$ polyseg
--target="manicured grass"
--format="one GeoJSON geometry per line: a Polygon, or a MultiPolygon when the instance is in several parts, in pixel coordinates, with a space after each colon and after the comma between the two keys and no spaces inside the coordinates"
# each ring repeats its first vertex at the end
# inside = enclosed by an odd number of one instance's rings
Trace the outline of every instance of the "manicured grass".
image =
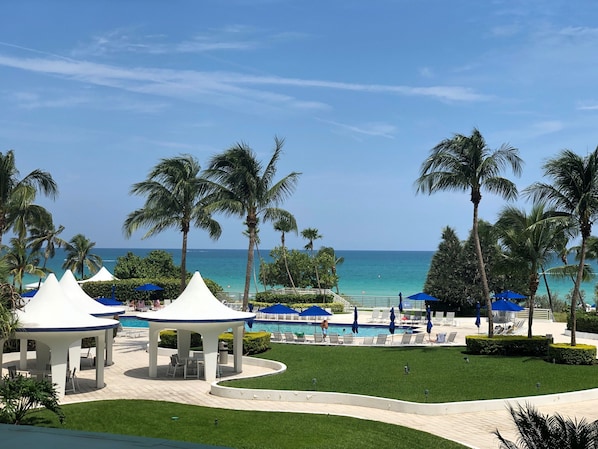
{"type": "Polygon", "coordinates": [[[598,387],[598,365],[588,366],[574,366],[553,364],[537,358],[523,357],[470,356],[464,353],[463,347],[434,347],[390,348],[272,344],[271,350],[258,356],[286,363],[288,369],[284,374],[259,378],[230,381],[225,384],[236,387],[291,390],[316,390],[359,394],[419,402],[426,402],[424,391],[429,390],[427,402],[447,402],[529,396],[594,388],[598,387]],[[409,366],[409,374],[405,374],[405,365],[409,366]]]}
{"type": "MultiPolygon", "coordinates": [[[[463,446],[423,432],[384,423],[327,415],[241,411],[207,408],[167,402],[147,401],[117,400],[73,404],[62,406],[67,418],[63,428],[96,432],[103,432],[177,440],[242,449],[309,449],[313,448],[342,449],[353,447],[378,449],[399,447],[425,449],[463,449],[463,446]]],[[[41,412],[35,418],[42,418],[48,422],[37,424],[55,427],[62,427],[51,413],[41,412]]]]}

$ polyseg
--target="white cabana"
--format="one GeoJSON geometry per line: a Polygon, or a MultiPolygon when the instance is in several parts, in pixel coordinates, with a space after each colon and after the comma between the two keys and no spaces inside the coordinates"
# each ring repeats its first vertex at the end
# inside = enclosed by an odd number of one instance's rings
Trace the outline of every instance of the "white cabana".
{"type": "MultiPolygon", "coordinates": [[[[81,287],[75,278],[71,270],[66,270],[59,283],[67,297],[72,303],[74,308],[76,307],[89,314],[99,318],[113,318],[117,315],[125,314],[125,307],[107,306],[100,303],[89,296],[81,287]]],[[[106,354],[105,356],[107,365],[113,365],[113,356],[112,358],[114,337],[113,330],[109,329],[105,331],[106,354]]],[[[72,347],[71,365],[80,368],[80,360],[78,357],[76,363],[73,359],[76,354],[81,354],[80,344],[72,347]]]]}
{"type": "Polygon", "coordinates": [[[83,280],[77,282],[81,283],[94,282],[120,280],[117,278],[112,274],[103,266],[102,266],[98,272],[90,278],[83,280]]]}
{"type": "Polygon", "coordinates": [[[209,290],[199,272],[195,272],[187,287],[180,296],[169,305],[160,310],[138,314],[138,318],[149,321],[149,377],[157,377],[157,348],[160,331],[166,329],[177,329],[178,355],[186,359],[189,355],[191,333],[196,332],[202,335],[205,369],[205,381],[215,381],[217,372],[218,350],[218,336],[232,327],[233,333],[234,367],[235,372],[242,372],[243,338],[244,322],[255,317],[254,313],[236,311],[221,303],[209,290]]]}
{"type": "MultiPolygon", "coordinates": [[[[107,329],[112,329],[118,326],[118,321],[110,319],[99,319],[74,306],[63,290],[54,274],[50,274],[35,296],[23,309],[15,312],[19,324],[14,338],[36,341],[36,368],[41,371],[45,370],[46,364],[51,363],[52,382],[56,384],[59,397],[64,397],[67,372],[67,364],[69,347],[84,337],[96,337],[97,344],[96,383],[98,388],[104,388],[104,334],[107,329]]],[[[27,369],[27,353],[26,344],[21,346],[20,369],[27,369]]],[[[77,357],[77,363],[80,356],[78,352],[77,357]]]]}

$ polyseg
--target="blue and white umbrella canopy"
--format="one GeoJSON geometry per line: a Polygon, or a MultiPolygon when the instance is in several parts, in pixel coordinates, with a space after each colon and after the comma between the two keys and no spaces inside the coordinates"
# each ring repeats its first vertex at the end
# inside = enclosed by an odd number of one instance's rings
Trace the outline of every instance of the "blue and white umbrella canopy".
{"type": "Polygon", "coordinates": [[[280,303],[278,303],[271,306],[269,306],[259,310],[259,312],[266,314],[299,314],[299,312],[298,311],[280,303]]]}
{"type": "Polygon", "coordinates": [[[306,317],[315,317],[328,316],[332,316],[332,313],[331,313],[320,307],[315,305],[313,305],[299,313],[299,316],[306,317]]]}
{"type": "Polygon", "coordinates": [[[515,312],[519,311],[524,310],[524,307],[522,307],[512,302],[505,299],[501,299],[492,303],[492,310],[497,311],[502,311],[515,312]]]}
{"type": "Polygon", "coordinates": [[[419,292],[419,293],[408,296],[408,298],[413,300],[420,301],[439,301],[439,299],[428,294],[423,292],[419,292]]]}
{"type": "Polygon", "coordinates": [[[510,290],[505,290],[496,294],[495,293],[494,298],[499,299],[507,299],[505,300],[514,299],[524,299],[527,297],[526,296],[510,290]]]}

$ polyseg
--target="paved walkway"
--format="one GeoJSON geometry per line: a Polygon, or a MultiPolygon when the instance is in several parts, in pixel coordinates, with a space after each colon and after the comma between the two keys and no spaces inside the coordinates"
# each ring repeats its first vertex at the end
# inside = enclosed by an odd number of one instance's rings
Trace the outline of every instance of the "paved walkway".
{"type": "MultiPolygon", "coordinates": [[[[136,338],[117,336],[114,348],[114,364],[105,370],[105,389],[95,390],[94,370],[83,365],[79,377],[79,390],[76,394],[70,393],[63,400],[63,404],[96,400],[121,399],[142,399],[171,401],[201,406],[245,410],[317,413],[347,416],[396,424],[431,433],[476,448],[485,449],[498,448],[497,438],[491,433],[498,428],[502,434],[512,439],[516,439],[516,433],[507,410],[437,416],[427,416],[393,412],[356,406],[289,402],[285,403],[221,398],[209,395],[210,385],[201,379],[165,378],[168,357],[159,356],[158,378],[152,379],[148,377],[147,331],[142,331],[141,336],[136,338]]],[[[542,413],[559,413],[563,415],[592,420],[598,419],[598,401],[587,401],[572,404],[538,407],[542,413]]],[[[477,333],[477,328],[467,320],[459,320],[456,327],[435,326],[434,332],[443,332],[450,329],[458,331],[456,342],[464,344],[465,336],[477,333]]],[[[564,334],[564,323],[539,322],[533,326],[536,334],[552,333],[557,341],[569,341],[564,334]]],[[[244,372],[240,375],[232,375],[232,366],[224,370],[223,375],[226,379],[263,373],[263,368],[244,365],[244,372]]],[[[346,322],[353,319],[347,315],[334,316],[333,321],[346,322]]],[[[5,354],[4,365],[17,358],[19,354],[5,354]]],[[[578,342],[594,344],[598,343],[584,340],[578,342]]],[[[363,323],[367,322],[367,318],[360,314],[363,323]]]]}

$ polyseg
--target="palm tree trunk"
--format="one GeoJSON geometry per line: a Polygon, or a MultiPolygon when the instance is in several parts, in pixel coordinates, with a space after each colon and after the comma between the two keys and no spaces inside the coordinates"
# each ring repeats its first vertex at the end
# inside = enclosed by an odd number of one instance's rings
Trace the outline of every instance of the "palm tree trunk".
{"type": "Polygon", "coordinates": [[[552,314],[554,314],[554,310],[553,306],[551,290],[550,291],[549,285],[547,281],[546,271],[544,266],[541,266],[542,273],[542,277],[546,288],[549,302],[549,306],[552,314]]]}
{"type": "Polygon", "coordinates": [[[187,241],[188,233],[183,230],[182,250],[181,259],[181,263],[180,286],[180,293],[182,293],[186,287],[186,263],[187,245],[187,241]]]}
{"type": "Polygon", "coordinates": [[[584,271],[585,260],[586,244],[586,237],[582,231],[582,239],[580,253],[580,258],[578,271],[574,286],[574,290],[572,295],[571,304],[571,337],[570,346],[576,346],[576,312],[578,300],[580,296],[580,286],[584,271]]]}
{"type": "Polygon", "coordinates": [[[248,301],[252,269],[253,265],[254,257],[255,231],[255,227],[248,223],[249,233],[249,243],[247,261],[245,280],[245,284],[243,298],[242,310],[247,312],[248,306],[248,301]]]}
{"type": "Polygon", "coordinates": [[[537,272],[537,267],[533,267],[530,277],[530,286],[529,284],[530,292],[529,301],[528,305],[529,309],[528,314],[528,338],[532,338],[533,334],[532,331],[533,319],[533,315],[535,304],[535,295],[537,291],[539,284],[539,278],[537,272]]]}
{"type": "Polygon", "coordinates": [[[296,288],[291,274],[288,265],[288,263],[286,255],[286,250],[283,245],[282,252],[283,250],[283,258],[285,266],[286,271],[292,287],[294,293],[296,293],[296,288]]]}
{"type": "Polygon", "coordinates": [[[474,202],[473,225],[473,234],[478,263],[482,285],[483,292],[487,306],[488,320],[488,336],[493,337],[494,326],[493,326],[492,303],[490,295],[483,257],[478,231],[478,203],[474,202]]]}

